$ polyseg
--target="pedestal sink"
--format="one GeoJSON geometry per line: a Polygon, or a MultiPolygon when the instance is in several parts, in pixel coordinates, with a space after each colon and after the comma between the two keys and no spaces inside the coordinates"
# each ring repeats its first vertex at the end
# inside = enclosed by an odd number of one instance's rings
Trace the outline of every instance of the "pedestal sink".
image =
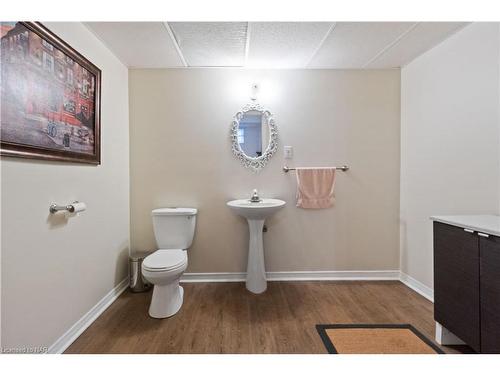
{"type": "Polygon", "coordinates": [[[250,236],[247,269],[246,288],[253,293],[261,293],[265,291],[267,287],[267,283],[265,271],[263,241],[262,234],[264,223],[266,218],[285,206],[286,202],[278,199],[263,199],[258,202],[252,202],[248,199],[240,199],[227,202],[227,205],[238,215],[245,217],[248,223],[250,236]]]}

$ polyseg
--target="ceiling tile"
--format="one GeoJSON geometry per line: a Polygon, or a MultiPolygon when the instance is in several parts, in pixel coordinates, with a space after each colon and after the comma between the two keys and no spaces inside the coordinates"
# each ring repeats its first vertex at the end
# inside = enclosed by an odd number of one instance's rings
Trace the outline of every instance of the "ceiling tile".
{"type": "Polygon", "coordinates": [[[247,22],[169,22],[180,49],[188,65],[193,67],[212,66],[244,66],[247,26],[247,22]]]}
{"type": "Polygon", "coordinates": [[[414,23],[402,22],[344,22],[337,23],[311,62],[309,67],[318,68],[334,68],[338,69],[361,68],[379,53],[386,48],[405,32],[415,25],[414,23]]]}
{"type": "Polygon", "coordinates": [[[406,64],[433,47],[448,37],[459,29],[467,25],[467,23],[453,22],[424,22],[418,24],[415,28],[405,35],[393,46],[371,63],[367,65],[367,68],[387,68],[400,67],[406,64]]]}
{"type": "Polygon", "coordinates": [[[85,24],[111,50],[123,63],[129,67],[155,68],[168,67],[182,67],[183,63],[167,30],[162,22],[87,22],[85,24]]]}
{"type": "Polygon", "coordinates": [[[322,22],[252,22],[249,27],[249,31],[250,38],[248,56],[246,66],[260,68],[303,68],[308,64],[316,50],[332,26],[332,23],[322,22]]]}
{"type": "Polygon", "coordinates": [[[419,23],[397,22],[343,22],[339,23],[303,22],[220,22],[213,23],[200,22],[93,22],[85,24],[117,57],[129,67],[138,68],[172,68],[188,66],[192,67],[207,66],[243,66],[259,68],[322,68],[329,69],[390,68],[399,67],[406,64],[451,35],[468,23],[426,22],[419,23]],[[247,42],[247,31],[250,38],[247,42]]]}

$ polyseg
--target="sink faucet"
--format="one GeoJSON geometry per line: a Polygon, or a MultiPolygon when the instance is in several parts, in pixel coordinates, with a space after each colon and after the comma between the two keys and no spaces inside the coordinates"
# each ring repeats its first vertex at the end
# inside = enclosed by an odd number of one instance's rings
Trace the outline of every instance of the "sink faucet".
{"type": "Polygon", "coordinates": [[[250,202],[257,203],[261,201],[260,197],[259,197],[257,189],[255,189],[254,188],[253,193],[250,199],[250,202]]]}

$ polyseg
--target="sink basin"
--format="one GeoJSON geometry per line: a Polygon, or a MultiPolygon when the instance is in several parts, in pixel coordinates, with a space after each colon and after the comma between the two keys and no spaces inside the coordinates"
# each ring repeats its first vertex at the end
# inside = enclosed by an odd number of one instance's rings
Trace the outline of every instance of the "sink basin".
{"type": "Polygon", "coordinates": [[[259,202],[252,202],[248,199],[240,199],[227,202],[227,204],[231,209],[235,213],[246,218],[249,226],[249,246],[247,266],[246,288],[253,293],[263,293],[267,288],[267,282],[265,268],[264,256],[263,239],[262,235],[264,223],[266,218],[285,206],[286,202],[278,199],[263,199],[259,202]]]}
{"type": "Polygon", "coordinates": [[[258,220],[262,220],[276,212],[286,204],[286,202],[282,200],[276,199],[263,199],[259,202],[252,202],[248,199],[240,199],[231,201],[227,202],[227,204],[235,213],[248,219],[258,220]]]}

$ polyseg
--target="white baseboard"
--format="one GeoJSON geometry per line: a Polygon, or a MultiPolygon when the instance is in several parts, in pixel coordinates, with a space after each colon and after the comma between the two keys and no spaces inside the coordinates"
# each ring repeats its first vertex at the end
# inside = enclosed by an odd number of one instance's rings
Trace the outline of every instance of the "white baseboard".
{"type": "MultiPolygon", "coordinates": [[[[331,280],[370,280],[374,281],[381,280],[398,280],[424,297],[432,302],[434,301],[434,293],[432,289],[408,275],[398,270],[382,270],[378,271],[302,271],[280,272],[266,272],[267,281],[298,281],[331,280]]],[[[195,282],[244,282],[246,278],[246,273],[242,272],[238,273],[224,272],[218,273],[186,273],[182,276],[181,281],[186,283],[195,282]]]]}
{"type": "Polygon", "coordinates": [[[307,271],[285,272],[271,272],[267,273],[268,280],[273,281],[314,280],[399,280],[399,271],[391,270],[382,270],[380,271],[307,271]]]}
{"type": "Polygon", "coordinates": [[[434,293],[433,289],[425,285],[419,281],[406,274],[402,272],[400,274],[400,281],[410,288],[412,289],[424,297],[432,302],[434,302],[434,293]]]}
{"type": "Polygon", "coordinates": [[[246,273],[228,272],[220,272],[218,273],[187,273],[183,274],[180,281],[188,283],[193,282],[241,282],[245,281],[246,277],[246,273]]]}
{"type": "Polygon", "coordinates": [[[127,277],[116,286],[107,294],[89,311],[81,318],[67,331],[52,345],[48,349],[47,353],[54,354],[59,354],[64,352],[87,328],[111,305],[127,288],[129,284],[129,278],[127,277]]]}
{"type": "MultiPolygon", "coordinates": [[[[380,271],[302,271],[280,272],[266,272],[267,281],[287,281],[342,280],[399,280],[400,276],[400,272],[396,270],[384,270],[380,271]]],[[[187,273],[182,276],[181,282],[243,282],[246,278],[246,273],[242,272],[241,273],[221,272],[219,273],[187,273]]]]}

